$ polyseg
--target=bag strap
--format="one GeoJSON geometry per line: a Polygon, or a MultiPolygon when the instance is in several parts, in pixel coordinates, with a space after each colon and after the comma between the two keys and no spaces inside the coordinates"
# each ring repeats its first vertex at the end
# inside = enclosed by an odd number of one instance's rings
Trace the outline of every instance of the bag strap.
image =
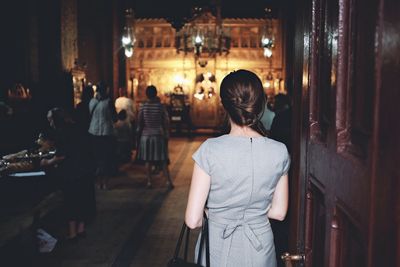
{"type": "MultiPolygon", "coordinates": [[[[206,267],[210,267],[210,259],[209,240],[208,219],[206,214],[204,211],[203,216],[203,222],[200,241],[199,248],[197,263],[198,264],[200,265],[203,248],[203,244],[205,243],[206,257],[206,267]]],[[[184,260],[187,261],[188,251],[189,239],[190,233],[190,229],[184,222],[182,226],[181,230],[175,250],[175,252],[173,258],[174,260],[178,258],[179,256],[180,249],[182,245],[184,235],[186,234],[184,248],[184,260]]]]}
{"type": "Polygon", "coordinates": [[[188,251],[189,240],[190,234],[190,228],[188,227],[186,227],[186,237],[184,251],[184,260],[187,261],[188,251]]]}
{"type": "Polygon", "coordinates": [[[176,259],[178,258],[180,250],[181,244],[182,246],[183,237],[186,231],[186,241],[184,255],[185,253],[185,261],[187,257],[188,243],[188,241],[190,230],[186,225],[187,224],[183,223],[180,234],[178,240],[175,250],[174,257],[172,258],[176,259]]]}
{"type": "Polygon", "coordinates": [[[207,216],[205,212],[203,212],[203,222],[202,226],[201,237],[200,241],[199,248],[197,263],[199,266],[201,263],[201,262],[203,247],[204,242],[205,242],[206,258],[206,267],[210,267],[210,260],[209,241],[209,237],[208,220],[207,216]]]}
{"type": "Polygon", "coordinates": [[[206,215],[204,211],[204,213],[206,229],[205,231],[206,233],[206,264],[207,267],[210,267],[210,252],[209,235],[209,227],[207,215],[206,215]]]}

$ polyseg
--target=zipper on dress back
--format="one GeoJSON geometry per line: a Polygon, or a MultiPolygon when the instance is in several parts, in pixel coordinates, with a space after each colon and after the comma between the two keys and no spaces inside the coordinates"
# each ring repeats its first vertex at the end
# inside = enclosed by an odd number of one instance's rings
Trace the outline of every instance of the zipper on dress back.
{"type": "Polygon", "coordinates": [[[247,205],[245,209],[243,214],[243,218],[244,218],[248,207],[250,206],[252,200],[252,196],[254,187],[254,168],[253,151],[253,140],[251,136],[250,138],[250,151],[251,169],[251,180],[252,178],[251,184],[251,188],[250,197],[247,205]]]}
{"type": "Polygon", "coordinates": [[[249,204],[251,203],[253,191],[254,189],[254,165],[253,148],[253,141],[252,137],[250,137],[251,149],[251,165],[252,171],[251,169],[252,173],[252,183],[250,199],[249,204]]]}

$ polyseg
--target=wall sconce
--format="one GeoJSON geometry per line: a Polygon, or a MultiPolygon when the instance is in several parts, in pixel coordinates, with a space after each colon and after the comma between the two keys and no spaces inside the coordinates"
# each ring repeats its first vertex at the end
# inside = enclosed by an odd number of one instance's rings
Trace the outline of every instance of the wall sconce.
{"type": "Polygon", "coordinates": [[[125,56],[129,58],[133,55],[134,47],[136,40],[133,27],[132,28],[133,20],[133,13],[132,9],[128,9],[125,11],[126,25],[124,28],[124,32],[121,41],[122,41],[122,45],[124,49],[125,56]]]}
{"type": "Polygon", "coordinates": [[[274,48],[275,44],[275,38],[273,32],[273,25],[271,13],[271,9],[269,8],[265,8],[266,17],[265,22],[265,26],[264,24],[261,40],[261,46],[263,47],[264,51],[264,56],[267,58],[271,58],[273,53],[272,49],[274,48]]]}
{"type": "Polygon", "coordinates": [[[195,49],[195,54],[198,58],[199,57],[202,51],[202,47],[204,46],[204,35],[198,30],[196,34],[193,38],[193,42],[195,49]]]}

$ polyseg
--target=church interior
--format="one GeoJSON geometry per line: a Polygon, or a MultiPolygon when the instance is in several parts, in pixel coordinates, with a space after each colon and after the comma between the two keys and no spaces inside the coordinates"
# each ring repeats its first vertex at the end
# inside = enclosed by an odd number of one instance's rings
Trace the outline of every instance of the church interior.
{"type": "Polygon", "coordinates": [[[190,1],[168,0],[16,0],[2,2],[1,31],[3,36],[0,50],[3,68],[0,78],[0,257],[0,266],[165,266],[173,253],[183,217],[193,166],[191,156],[204,140],[229,132],[228,119],[220,98],[221,81],[230,73],[242,69],[254,72],[261,81],[268,104],[283,95],[290,107],[289,132],[287,137],[291,163],[289,175],[289,210],[283,226],[286,242],[277,258],[278,266],[333,267],[358,267],[400,266],[400,170],[397,163],[400,153],[399,94],[400,74],[400,3],[389,0],[283,0],[196,0],[190,1]],[[113,189],[106,191],[95,189],[97,212],[88,225],[88,236],[75,244],[59,244],[53,252],[43,253],[38,250],[36,231],[41,228],[60,240],[62,195],[55,179],[48,175],[18,178],[18,173],[41,173],[35,162],[42,154],[28,155],[32,144],[48,125],[48,111],[56,106],[71,114],[83,100],[84,90],[88,86],[95,90],[104,86],[112,102],[121,97],[130,98],[135,117],[147,99],[146,91],[149,86],[156,86],[158,99],[167,110],[169,125],[169,169],[176,188],[168,191],[158,175],[163,171],[154,168],[155,181],[152,189],[146,188],[145,165],[136,162],[137,148],[132,147],[132,158],[120,165],[110,181],[113,189]],[[11,173],[9,156],[23,150],[18,159],[19,165],[11,173]]]}

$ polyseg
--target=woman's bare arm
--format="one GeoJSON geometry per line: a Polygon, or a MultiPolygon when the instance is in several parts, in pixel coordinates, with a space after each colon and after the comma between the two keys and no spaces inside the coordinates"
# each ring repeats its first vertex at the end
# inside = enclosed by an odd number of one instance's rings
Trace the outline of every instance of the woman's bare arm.
{"type": "Polygon", "coordinates": [[[289,192],[288,185],[288,176],[287,174],[282,176],[279,180],[276,188],[274,194],[272,202],[271,207],[267,214],[269,218],[274,219],[281,221],[283,221],[285,218],[288,208],[288,196],[289,192]]]}
{"type": "Polygon", "coordinates": [[[209,175],[195,163],[190,188],[187,206],[185,216],[185,221],[187,226],[192,229],[199,227],[202,225],[203,212],[205,207],[206,200],[209,192],[211,179],[209,175]]]}

